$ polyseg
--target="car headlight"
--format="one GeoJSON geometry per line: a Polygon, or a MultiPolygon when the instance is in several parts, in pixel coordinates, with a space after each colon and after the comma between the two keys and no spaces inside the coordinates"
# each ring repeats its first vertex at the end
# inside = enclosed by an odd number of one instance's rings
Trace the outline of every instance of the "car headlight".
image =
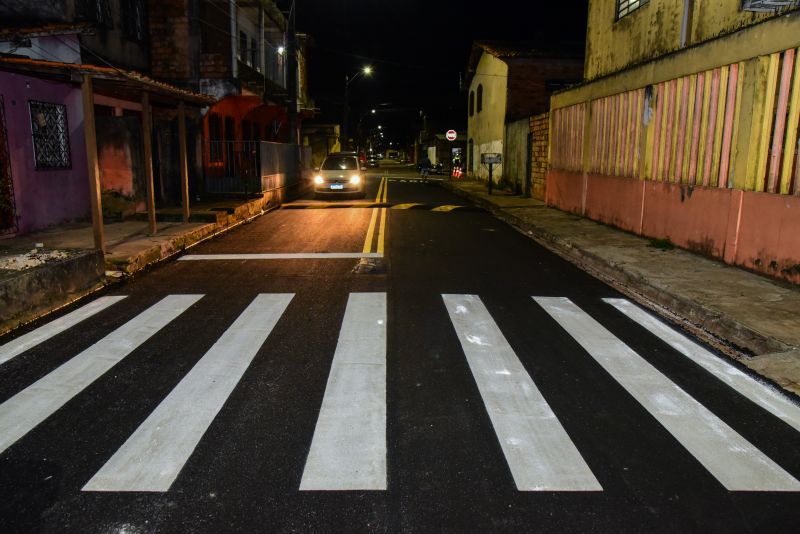
{"type": "Polygon", "coordinates": [[[324,183],[324,181],[323,177],[318,175],[314,179],[315,184],[320,185],[324,183]]]}
{"type": "Polygon", "coordinates": [[[360,183],[361,181],[361,176],[359,175],[355,175],[350,178],[350,183],[354,185],[356,185],[360,183]]]}

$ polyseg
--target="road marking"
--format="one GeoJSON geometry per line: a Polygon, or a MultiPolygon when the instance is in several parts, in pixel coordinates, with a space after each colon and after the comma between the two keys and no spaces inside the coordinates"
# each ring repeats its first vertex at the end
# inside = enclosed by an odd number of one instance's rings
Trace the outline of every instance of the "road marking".
{"type": "MultiPolygon", "coordinates": [[[[371,252],[374,237],[376,221],[377,221],[379,209],[378,207],[374,207],[372,213],[368,229],[363,248],[363,253],[367,254],[371,252]]],[[[382,177],[380,183],[378,191],[375,200],[377,203],[381,203],[382,195],[384,194],[386,187],[388,181],[386,177],[382,177]]],[[[382,250],[376,251],[382,254],[382,250]]]]}
{"type": "Polygon", "coordinates": [[[382,177],[380,183],[378,191],[376,197],[375,202],[381,202],[383,190],[387,183],[387,179],[386,177],[382,177]]]}
{"type": "Polygon", "coordinates": [[[97,299],[24,335],[19,337],[0,347],[0,365],[33,347],[49,339],[118,302],[127,297],[124,296],[106,296],[97,299]]]}
{"type": "Polygon", "coordinates": [[[369,208],[382,207],[382,203],[369,201],[365,202],[298,202],[285,204],[281,205],[281,209],[286,210],[311,209],[342,209],[365,208],[369,208]]]}
{"type": "Polygon", "coordinates": [[[252,302],[192,369],[83,488],[83,491],[136,491],[167,492],[177,476],[293,298],[294,294],[261,294],[252,302]]]}
{"type": "Polygon", "coordinates": [[[373,209],[370,222],[368,228],[363,248],[363,253],[368,254],[371,252],[374,235],[376,221],[379,209],[375,208],[377,209],[373,209]]]}
{"type": "Polygon", "coordinates": [[[169,295],[36,382],[12,397],[0,405],[0,453],[20,439],[109,370],[143,343],[200,299],[203,295],[169,295]]]}
{"type": "Polygon", "coordinates": [[[728,491],[800,491],[800,483],[692,397],[681,389],[567,298],[549,297],[532,297],[549,314],[625,389],[711,473],[728,491]]]}
{"type": "Polygon", "coordinates": [[[300,491],[387,490],[386,443],[386,293],[352,293],[349,298],[322,404],[300,486],[300,491]]]}
{"type": "Polygon", "coordinates": [[[464,206],[454,205],[444,205],[433,208],[431,211],[436,212],[449,212],[455,210],[464,208],[464,206]]]}
{"type": "Polygon", "coordinates": [[[266,253],[262,254],[216,254],[194,255],[186,255],[179,258],[179,261],[200,261],[223,260],[286,260],[309,259],[342,259],[381,258],[383,254],[371,253],[266,253]]]}
{"type": "Polygon", "coordinates": [[[791,426],[800,432],[800,408],[778,392],[741,371],[734,366],[718,357],[673,329],[649,313],[625,299],[604,298],[603,300],[649,331],[657,337],[705,369],[739,393],[791,426]]]}
{"type": "Polygon", "coordinates": [[[422,207],[426,206],[424,204],[416,203],[406,203],[402,204],[399,204],[392,207],[392,209],[405,210],[409,209],[413,209],[417,207],[422,207]]]}
{"type": "Polygon", "coordinates": [[[384,255],[385,243],[385,232],[387,216],[387,209],[382,207],[381,212],[380,227],[378,236],[378,240],[376,252],[382,256],[384,255]]]}
{"type": "Polygon", "coordinates": [[[445,295],[443,299],[488,413],[518,490],[523,491],[603,491],[601,486],[507,341],[478,296],[472,295],[445,295]]]}

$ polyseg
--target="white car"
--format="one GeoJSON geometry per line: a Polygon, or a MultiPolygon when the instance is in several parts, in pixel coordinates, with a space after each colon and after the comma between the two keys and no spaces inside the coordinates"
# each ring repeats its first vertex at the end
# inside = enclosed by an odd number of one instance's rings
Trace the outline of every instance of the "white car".
{"type": "Polygon", "coordinates": [[[326,157],[314,178],[314,192],[317,197],[322,197],[332,195],[347,195],[365,198],[365,168],[361,168],[357,155],[332,154],[326,157]]]}

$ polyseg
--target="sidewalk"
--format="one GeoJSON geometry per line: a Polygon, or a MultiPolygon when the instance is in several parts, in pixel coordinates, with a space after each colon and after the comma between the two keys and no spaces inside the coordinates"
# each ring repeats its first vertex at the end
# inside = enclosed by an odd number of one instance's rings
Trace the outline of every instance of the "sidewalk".
{"type": "Polygon", "coordinates": [[[105,286],[176,254],[209,237],[228,230],[268,209],[267,200],[259,198],[251,200],[229,200],[193,204],[190,223],[172,222],[181,220],[181,208],[157,209],[157,233],[150,236],[147,219],[104,224],[106,253],[104,258],[94,247],[92,224],[78,224],[0,240],[0,334],[73,302],[105,286]]]}
{"type": "Polygon", "coordinates": [[[546,207],[542,201],[522,198],[497,189],[489,196],[484,182],[468,180],[444,181],[443,186],[485,208],[566,259],[578,265],[640,303],[671,319],[753,370],[796,394],[800,394],[800,288],[766,278],[726,264],[597,223],[579,216],[546,207]]]}

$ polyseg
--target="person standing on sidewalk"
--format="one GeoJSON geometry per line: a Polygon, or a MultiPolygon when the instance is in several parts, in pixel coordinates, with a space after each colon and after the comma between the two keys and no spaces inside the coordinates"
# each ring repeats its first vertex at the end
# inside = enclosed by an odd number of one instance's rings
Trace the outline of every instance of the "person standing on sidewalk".
{"type": "Polygon", "coordinates": [[[423,182],[427,183],[428,178],[431,166],[431,161],[426,154],[422,160],[420,164],[420,173],[423,179],[423,182]]]}

